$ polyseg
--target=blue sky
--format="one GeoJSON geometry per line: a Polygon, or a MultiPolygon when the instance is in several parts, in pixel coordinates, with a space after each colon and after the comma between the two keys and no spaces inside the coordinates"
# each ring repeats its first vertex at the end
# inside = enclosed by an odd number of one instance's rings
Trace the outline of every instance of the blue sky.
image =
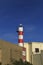
{"type": "Polygon", "coordinates": [[[14,43],[18,43],[18,35],[16,31],[18,26],[19,26],[20,23],[22,23],[24,27],[24,42],[30,42],[34,41],[37,42],[38,41],[43,42],[43,0],[0,0],[0,39],[1,39],[14,43]]]}

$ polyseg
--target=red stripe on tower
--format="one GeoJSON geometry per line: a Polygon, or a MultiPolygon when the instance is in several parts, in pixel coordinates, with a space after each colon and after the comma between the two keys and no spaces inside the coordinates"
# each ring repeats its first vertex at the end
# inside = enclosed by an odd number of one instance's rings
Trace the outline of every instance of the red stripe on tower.
{"type": "Polygon", "coordinates": [[[23,27],[21,23],[20,26],[18,28],[18,40],[19,46],[22,46],[23,48],[23,27]]]}
{"type": "Polygon", "coordinates": [[[23,32],[21,31],[17,34],[19,35],[23,35],[23,32]]]}
{"type": "Polygon", "coordinates": [[[23,43],[23,39],[18,39],[19,44],[20,43],[23,43]]]}

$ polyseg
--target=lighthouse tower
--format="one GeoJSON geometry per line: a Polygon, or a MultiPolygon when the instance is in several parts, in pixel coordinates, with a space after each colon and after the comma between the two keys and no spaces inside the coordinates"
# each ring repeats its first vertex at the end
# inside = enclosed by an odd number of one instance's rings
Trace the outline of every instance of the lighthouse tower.
{"type": "Polygon", "coordinates": [[[23,27],[21,23],[18,28],[18,45],[22,47],[23,47],[23,27]]]}
{"type": "Polygon", "coordinates": [[[23,35],[24,30],[23,32],[23,28],[22,24],[20,24],[17,31],[18,33],[18,45],[22,47],[22,59],[24,63],[26,60],[26,48],[24,48],[24,44],[23,35]]]}

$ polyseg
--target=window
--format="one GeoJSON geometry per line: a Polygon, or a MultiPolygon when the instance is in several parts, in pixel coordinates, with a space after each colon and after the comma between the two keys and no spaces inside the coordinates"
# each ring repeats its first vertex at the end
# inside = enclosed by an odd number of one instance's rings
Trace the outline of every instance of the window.
{"type": "Polygon", "coordinates": [[[35,48],[35,52],[38,53],[39,52],[39,48],[35,48]]]}

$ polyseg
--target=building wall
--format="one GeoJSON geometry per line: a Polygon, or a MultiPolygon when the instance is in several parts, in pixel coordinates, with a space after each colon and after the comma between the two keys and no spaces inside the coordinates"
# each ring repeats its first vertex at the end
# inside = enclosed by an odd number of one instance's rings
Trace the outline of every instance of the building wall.
{"type": "Polygon", "coordinates": [[[9,64],[11,59],[13,58],[15,60],[20,60],[18,59],[22,58],[22,48],[14,44],[0,40],[0,61],[2,64],[3,65],[9,64]]]}
{"type": "Polygon", "coordinates": [[[43,50],[43,43],[39,43],[41,44],[40,48],[41,46],[41,50],[43,50]]]}
{"type": "Polygon", "coordinates": [[[35,48],[39,48],[39,55],[41,52],[42,49],[43,51],[43,43],[39,42],[32,42],[32,51],[35,55],[36,53],[35,52],[35,48]]]}
{"type": "MultiPolygon", "coordinates": [[[[34,56],[39,55],[41,54],[41,50],[43,50],[43,43],[41,42],[32,42],[32,64],[34,64],[34,59],[35,61],[34,56]],[[35,48],[39,48],[39,52],[37,53],[35,52],[35,48]]],[[[37,56],[35,63],[38,63],[36,62],[39,57],[37,56]]],[[[38,62],[39,64],[39,59],[38,62]]]]}
{"type": "Polygon", "coordinates": [[[42,49],[43,51],[43,43],[41,42],[32,42],[30,43],[24,43],[24,47],[26,48],[26,60],[31,63],[33,62],[33,55],[31,54],[40,54],[41,52],[42,49]],[[35,48],[38,48],[39,50],[39,52],[37,53],[35,52],[35,48]]]}
{"type": "Polygon", "coordinates": [[[26,61],[31,62],[31,50],[32,52],[31,48],[31,44],[29,43],[24,43],[24,47],[26,48],[26,61]]]}
{"type": "Polygon", "coordinates": [[[32,50],[33,54],[36,54],[35,49],[35,48],[39,48],[39,52],[40,54],[41,46],[40,48],[41,44],[37,42],[32,42],[32,50]]]}

